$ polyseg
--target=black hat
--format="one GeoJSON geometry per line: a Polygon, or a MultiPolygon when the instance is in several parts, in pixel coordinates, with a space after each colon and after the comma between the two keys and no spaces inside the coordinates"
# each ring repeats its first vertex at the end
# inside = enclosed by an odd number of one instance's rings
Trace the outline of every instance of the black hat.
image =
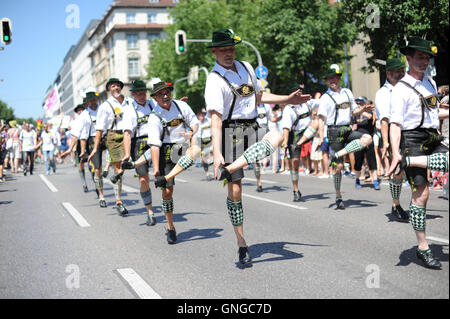
{"type": "Polygon", "coordinates": [[[85,99],[88,100],[98,99],[98,94],[95,92],[87,92],[86,95],[85,99]]]}
{"type": "Polygon", "coordinates": [[[212,35],[212,40],[211,45],[207,46],[207,48],[220,47],[233,46],[242,42],[241,38],[238,36],[234,34],[233,30],[229,29],[221,29],[223,30],[214,31],[212,35]]]}
{"type": "Polygon", "coordinates": [[[152,96],[156,95],[155,94],[163,89],[168,88],[169,88],[172,92],[173,88],[170,83],[162,82],[162,81],[153,85],[153,89],[151,95],[152,96]]]}
{"type": "Polygon", "coordinates": [[[84,104],[78,104],[74,109],[75,114],[78,110],[79,109],[85,110],[84,109],[84,104]]]}
{"type": "Polygon", "coordinates": [[[119,79],[115,78],[110,78],[106,84],[106,91],[110,90],[109,89],[109,86],[113,83],[119,83],[120,87],[121,85],[121,89],[123,88],[124,84],[119,79]]]}
{"type": "Polygon", "coordinates": [[[437,52],[437,47],[433,45],[431,41],[428,41],[422,38],[413,36],[415,37],[408,38],[406,45],[400,48],[400,52],[405,55],[406,55],[406,51],[408,48],[412,48],[433,56],[436,56],[437,52]]]}
{"type": "Polygon", "coordinates": [[[149,88],[147,88],[145,82],[142,80],[134,80],[132,83],[132,87],[130,89],[131,92],[139,91],[152,90],[149,88]]]}

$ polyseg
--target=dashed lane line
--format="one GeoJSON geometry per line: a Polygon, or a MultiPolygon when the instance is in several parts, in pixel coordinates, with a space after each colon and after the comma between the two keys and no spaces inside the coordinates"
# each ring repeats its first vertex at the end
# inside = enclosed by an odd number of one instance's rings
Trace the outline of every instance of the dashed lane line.
{"type": "Polygon", "coordinates": [[[148,283],[144,281],[140,275],[135,272],[132,268],[123,268],[116,270],[117,272],[130,287],[137,296],[142,299],[162,299],[162,297],[153,290],[148,283]]]}
{"type": "Polygon", "coordinates": [[[78,211],[71,203],[67,202],[63,202],[62,204],[63,206],[68,212],[80,227],[90,227],[90,225],[86,220],[78,211]]]}
{"type": "Polygon", "coordinates": [[[58,192],[58,190],[56,188],[44,175],[40,174],[39,176],[50,190],[50,191],[54,192],[58,192]]]}

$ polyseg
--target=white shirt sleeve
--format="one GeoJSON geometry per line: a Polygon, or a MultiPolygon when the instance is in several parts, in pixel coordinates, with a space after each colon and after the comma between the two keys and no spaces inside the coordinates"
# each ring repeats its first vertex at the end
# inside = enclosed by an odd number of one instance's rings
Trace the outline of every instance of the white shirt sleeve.
{"type": "Polygon", "coordinates": [[[152,145],[160,147],[162,146],[161,136],[163,128],[160,120],[159,117],[154,114],[149,115],[148,125],[148,130],[147,134],[148,136],[147,143],[148,145],[152,145]]]}
{"type": "Polygon", "coordinates": [[[390,94],[388,89],[383,88],[377,91],[375,98],[375,103],[377,116],[379,120],[386,118],[389,120],[390,116],[390,94]]]}
{"type": "Polygon", "coordinates": [[[396,85],[392,90],[390,102],[391,107],[390,120],[391,123],[396,123],[402,126],[403,128],[404,120],[405,109],[406,102],[403,98],[400,88],[399,89],[396,85]]]}
{"type": "Polygon", "coordinates": [[[293,120],[292,117],[293,111],[290,106],[286,106],[283,111],[282,116],[282,120],[281,118],[280,125],[281,129],[288,128],[286,129],[291,130],[293,124],[293,120]]]}
{"type": "Polygon", "coordinates": [[[207,79],[205,89],[205,96],[204,94],[206,105],[206,109],[208,113],[208,117],[210,117],[210,112],[215,111],[223,115],[224,109],[224,101],[223,97],[224,91],[223,86],[226,85],[225,81],[218,75],[214,73],[210,73],[207,79]]]}

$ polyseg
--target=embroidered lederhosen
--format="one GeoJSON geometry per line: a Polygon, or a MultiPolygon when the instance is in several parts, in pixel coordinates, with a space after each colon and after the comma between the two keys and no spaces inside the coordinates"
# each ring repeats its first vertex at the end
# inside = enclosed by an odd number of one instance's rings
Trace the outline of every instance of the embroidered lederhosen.
{"type": "MultiPolygon", "coordinates": [[[[422,116],[420,123],[416,128],[408,130],[402,130],[401,137],[400,148],[403,156],[411,156],[430,155],[436,153],[443,153],[448,152],[448,147],[442,143],[444,136],[440,135],[436,128],[422,128],[425,116],[425,111],[429,111],[438,107],[438,100],[437,96],[433,94],[427,97],[425,97],[416,89],[407,82],[400,80],[399,82],[410,88],[418,95],[421,102],[422,116]]],[[[414,167],[409,167],[405,169],[405,172],[409,182],[414,191],[418,185],[419,186],[428,182],[426,169],[414,167]]]]}
{"type": "MultiPolygon", "coordinates": [[[[102,151],[106,149],[105,140],[105,135],[103,135],[100,141],[97,152],[94,155],[92,159],[92,163],[93,163],[95,169],[98,169],[102,167],[102,151]]],[[[87,145],[88,149],[87,153],[89,153],[93,150],[95,141],[95,136],[90,136],[88,138],[87,145]]],[[[95,127],[96,122],[96,118],[92,120],[92,115],[88,112],[89,117],[91,122],[89,129],[89,136],[91,132],[93,126],[95,127]]]]}
{"type": "Polygon", "coordinates": [[[296,119],[290,129],[288,139],[288,147],[290,158],[295,158],[300,156],[300,148],[297,147],[297,144],[300,140],[306,128],[301,130],[297,130],[295,129],[300,120],[310,117],[312,114],[312,108],[307,103],[308,111],[303,113],[299,113],[293,104],[291,107],[292,109],[296,115],[296,119]]]}
{"type": "Polygon", "coordinates": [[[250,119],[241,119],[233,120],[231,119],[235,105],[237,97],[248,97],[254,94],[255,100],[255,108],[257,107],[255,90],[256,86],[245,64],[236,60],[238,62],[244,67],[252,82],[252,86],[246,85],[242,85],[236,89],[228,80],[218,72],[213,70],[218,76],[224,80],[230,89],[233,95],[233,98],[227,118],[222,121],[222,151],[226,164],[228,164],[240,157],[247,148],[256,141],[257,131],[259,127],[256,118],[250,119]]]}
{"type": "MultiPolygon", "coordinates": [[[[123,112],[116,113],[116,111],[109,101],[105,101],[110,105],[114,115],[114,119],[111,126],[107,131],[106,136],[106,141],[105,143],[109,153],[110,158],[112,163],[121,161],[125,154],[123,142],[124,133],[123,130],[114,130],[114,128],[117,128],[117,120],[123,118],[123,112]]],[[[128,105],[128,101],[127,102],[128,105]]]]}
{"type": "MultiPolygon", "coordinates": [[[[169,173],[176,164],[179,158],[184,155],[184,154],[189,147],[189,142],[179,143],[181,144],[173,143],[165,143],[164,140],[165,135],[169,134],[168,127],[178,127],[181,123],[186,129],[190,128],[186,121],[184,116],[181,110],[176,102],[172,100],[178,111],[180,115],[180,118],[175,118],[170,121],[167,121],[161,117],[161,115],[153,111],[151,114],[153,114],[158,117],[162,125],[163,129],[160,138],[162,144],[160,148],[159,167],[161,175],[165,175],[169,173]]],[[[175,178],[165,184],[169,187],[175,185],[175,178]]]]}

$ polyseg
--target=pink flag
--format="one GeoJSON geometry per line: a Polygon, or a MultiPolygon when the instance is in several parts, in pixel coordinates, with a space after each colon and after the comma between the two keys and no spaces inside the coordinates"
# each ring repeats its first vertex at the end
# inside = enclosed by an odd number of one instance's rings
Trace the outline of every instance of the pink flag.
{"type": "Polygon", "coordinates": [[[57,86],[55,84],[54,88],[51,93],[46,102],[44,107],[46,111],[47,115],[47,117],[51,117],[55,111],[59,108],[60,102],[60,98],[58,92],[57,86]]]}

